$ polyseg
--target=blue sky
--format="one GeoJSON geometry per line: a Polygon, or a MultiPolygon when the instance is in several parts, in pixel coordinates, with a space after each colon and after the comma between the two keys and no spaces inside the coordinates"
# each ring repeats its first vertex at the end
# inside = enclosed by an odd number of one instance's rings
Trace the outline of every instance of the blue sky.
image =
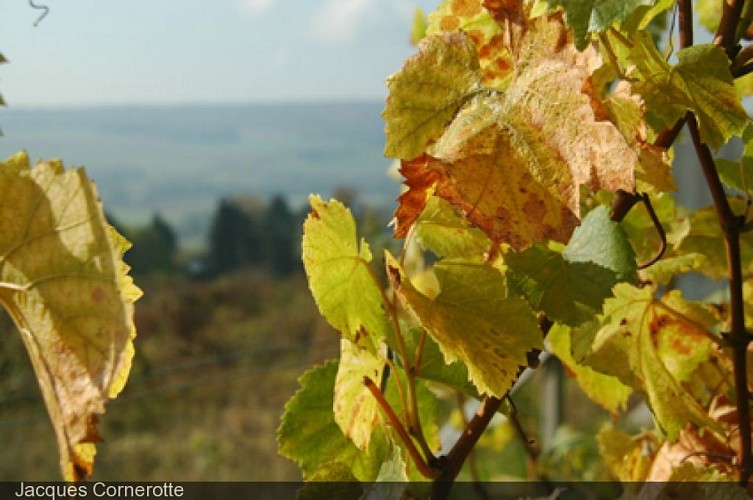
{"type": "Polygon", "coordinates": [[[30,8],[27,0],[4,0],[0,6],[0,50],[11,63],[0,67],[0,91],[11,107],[34,107],[216,103],[325,100],[334,99],[382,99],[385,94],[384,80],[415,50],[407,44],[410,23],[417,5],[427,12],[435,8],[436,0],[36,0],[49,6],[51,12],[36,28],[32,25],[41,12],[30,8]]]}

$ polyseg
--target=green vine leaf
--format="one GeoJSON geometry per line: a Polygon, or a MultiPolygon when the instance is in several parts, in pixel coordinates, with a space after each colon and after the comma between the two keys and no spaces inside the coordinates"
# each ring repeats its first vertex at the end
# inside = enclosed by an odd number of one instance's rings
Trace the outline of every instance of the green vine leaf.
{"type": "Polygon", "coordinates": [[[562,6],[565,12],[567,25],[573,30],[575,45],[581,51],[587,47],[589,39],[589,33],[601,32],[607,29],[615,23],[624,21],[629,18],[638,7],[653,5],[657,0],[547,0],[550,8],[562,6]]]}
{"type": "Polygon", "coordinates": [[[366,482],[373,481],[377,478],[383,462],[390,458],[390,445],[382,429],[376,429],[371,439],[368,451],[359,450],[352,441],[343,434],[334,419],[333,411],[335,382],[338,369],[338,361],[329,361],[324,364],[313,368],[300,377],[299,382],[301,387],[286,404],[277,434],[277,438],[280,454],[296,462],[302,470],[305,480],[323,476],[333,480],[332,474],[338,474],[337,480],[348,480],[348,471],[356,480],[366,482]]]}
{"type": "Polygon", "coordinates": [[[440,286],[440,293],[433,299],[428,298],[415,289],[397,261],[387,253],[387,268],[390,279],[403,304],[415,314],[422,325],[438,344],[448,364],[460,359],[466,364],[470,378],[480,393],[500,397],[511,387],[521,366],[527,366],[526,353],[533,349],[543,349],[541,333],[535,317],[527,304],[521,298],[508,295],[503,276],[497,269],[485,264],[459,261],[443,261],[435,266],[435,272],[440,286]]]}
{"type": "Polygon", "coordinates": [[[140,290],[132,283],[121,257],[129,245],[106,221],[95,187],[82,169],[65,170],[61,161],[42,162],[31,168],[27,153],[19,153],[0,164],[0,280],[0,301],[17,325],[29,354],[57,437],[62,475],[65,481],[83,480],[92,473],[96,442],[101,441],[96,425],[98,415],[104,413],[104,402],[117,396],[125,384],[134,352],[133,302],[140,296],[140,290]]]}
{"type": "Polygon", "coordinates": [[[360,249],[357,242],[355,222],[349,210],[338,201],[323,202],[320,197],[313,195],[309,199],[312,210],[305,222],[302,249],[302,256],[310,288],[321,313],[335,329],[341,332],[344,338],[376,355],[389,330],[388,321],[381,288],[369,266],[372,257],[367,242],[361,241],[360,249]]]}
{"type": "Polygon", "coordinates": [[[681,429],[690,421],[718,432],[722,430],[717,422],[710,418],[698,402],[680,385],[699,364],[708,359],[710,343],[704,331],[712,325],[701,323],[701,313],[691,312],[692,308],[675,292],[660,301],[654,300],[652,290],[648,287],[640,289],[621,282],[614,289],[615,297],[606,301],[601,323],[591,344],[591,351],[584,362],[600,372],[618,377],[622,383],[645,393],[657,422],[666,433],[670,441],[676,440],[681,429]]]}
{"type": "Polygon", "coordinates": [[[725,159],[716,159],[715,163],[721,179],[726,186],[749,196],[753,196],[753,123],[749,123],[746,127],[742,134],[743,150],[741,158],[737,161],[733,161],[725,159]]]}
{"type": "Polygon", "coordinates": [[[697,118],[702,139],[710,148],[717,149],[733,136],[740,135],[750,120],[734,87],[734,81],[729,68],[729,61],[723,49],[715,44],[697,45],[680,50],[677,54],[678,64],[670,66],[656,48],[649,34],[640,31],[634,39],[634,46],[628,58],[635,66],[633,89],[643,97],[648,108],[667,126],[671,126],[689,111],[693,112],[697,118]]]}
{"type": "Polygon", "coordinates": [[[509,268],[508,276],[511,289],[525,298],[535,310],[544,312],[550,319],[567,325],[576,326],[592,318],[600,312],[604,300],[612,295],[611,289],[618,281],[614,272],[591,262],[569,262],[559,252],[538,246],[534,246],[518,253],[510,253],[504,259],[509,268]]]}
{"type": "Polygon", "coordinates": [[[635,256],[625,233],[618,224],[610,220],[608,207],[601,206],[588,213],[581,226],[576,229],[570,242],[562,253],[537,245],[519,253],[511,252],[504,257],[509,269],[509,286],[525,297],[534,309],[545,313],[550,319],[571,326],[576,326],[592,318],[601,311],[604,300],[612,295],[612,287],[620,281],[634,281],[636,270],[635,256]]]}
{"type": "Polygon", "coordinates": [[[619,224],[611,220],[608,207],[602,205],[589,212],[581,224],[574,232],[572,238],[563,252],[563,256],[572,263],[581,262],[591,262],[599,265],[614,272],[618,281],[625,281],[634,282],[637,269],[635,254],[626,234],[619,224]]]}

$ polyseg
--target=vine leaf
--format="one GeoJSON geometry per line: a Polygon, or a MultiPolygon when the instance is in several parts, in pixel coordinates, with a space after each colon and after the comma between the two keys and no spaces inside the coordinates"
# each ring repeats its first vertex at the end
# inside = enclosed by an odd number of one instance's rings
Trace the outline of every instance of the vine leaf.
{"type": "Polygon", "coordinates": [[[435,271],[441,292],[433,299],[428,298],[415,289],[394,257],[387,253],[387,267],[391,282],[404,305],[416,315],[421,324],[438,344],[447,364],[459,359],[467,365],[469,377],[480,393],[500,397],[510,388],[517,377],[519,367],[527,365],[526,353],[531,350],[543,348],[540,329],[532,312],[524,300],[516,296],[508,296],[503,275],[496,268],[480,263],[445,260],[435,265],[435,271]]]}
{"type": "Polygon", "coordinates": [[[419,43],[419,52],[405,63],[404,68],[387,79],[389,94],[383,116],[386,122],[386,135],[385,156],[410,160],[420,155],[431,141],[439,137],[444,127],[472,94],[480,89],[481,76],[475,54],[475,46],[467,36],[459,34],[446,34],[426,37],[419,43]]]}
{"type": "Polygon", "coordinates": [[[661,301],[654,300],[652,290],[648,287],[640,289],[624,283],[614,286],[615,297],[606,301],[600,327],[596,331],[590,354],[586,356],[585,363],[603,373],[616,376],[625,384],[646,394],[651,408],[658,423],[665,432],[670,442],[676,440],[682,428],[690,421],[718,432],[721,430],[717,422],[710,418],[698,402],[680,385],[699,364],[708,359],[710,342],[703,332],[704,328],[711,326],[702,324],[702,313],[690,312],[693,307],[683,301],[678,292],[670,294],[661,301]]]}
{"type": "Polygon", "coordinates": [[[733,161],[725,159],[716,159],[715,163],[721,179],[725,185],[749,196],[753,195],[753,123],[749,123],[746,127],[742,134],[743,150],[741,158],[737,161],[733,161]]]}
{"type": "Polygon", "coordinates": [[[381,380],[385,362],[383,358],[374,355],[365,349],[361,349],[348,340],[342,339],[339,365],[334,388],[334,403],[333,408],[334,418],[345,436],[349,437],[360,450],[367,450],[372,433],[378,423],[379,407],[376,400],[363,382],[365,376],[377,381],[381,380]]]}
{"type": "MultiPolygon", "coordinates": [[[[637,156],[612,122],[599,120],[598,98],[589,84],[591,70],[600,64],[599,56],[591,49],[579,54],[568,40],[566,28],[555,18],[542,17],[532,20],[520,40],[510,85],[503,91],[480,93],[464,105],[431,150],[429,155],[415,159],[407,173],[406,182],[414,192],[414,211],[421,209],[421,192],[427,197],[432,180],[436,194],[452,203],[470,222],[484,231],[493,241],[509,243],[515,250],[522,250],[534,242],[551,239],[566,243],[578,222],[580,211],[580,186],[585,184],[591,190],[633,190],[637,156]]],[[[403,212],[397,223],[398,230],[410,224],[411,219],[403,212]]],[[[468,69],[478,73],[478,62],[473,58],[468,69]]]]}
{"type": "Polygon", "coordinates": [[[588,213],[583,222],[575,231],[569,243],[563,252],[563,256],[570,262],[591,262],[599,265],[615,273],[617,279],[621,281],[634,281],[637,268],[635,254],[626,234],[619,224],[611,220],[608,207],[602,205],[588,213]]]}
{"type": "Polygon", "coordinates": [[[457,214],[451,205],[446,200],[432,195],[428,200],[424,209],[416,221],[415,228],[415,234],[416,240],[422,249],[431,251],[439,257],[468,257],[482,255],[490,249],[492,243],[481,230],[470,225],[461,215],[457,214]]]}
{"type": "Polygon", "coordinates": [[[565,12],[567,25],[573,30],[576,48],[583,50],[588,46],[588,35],[592,32],[600,32],[607,29],[616,22],[622,22],[629,18],[634,11],[640,6],[646,6],[653,5],[657,0],[547,0],[550,7],[562,6],[565,12]]]}
{"type": "Polygon", "coordinates": [[[550,331],[547,337],[551,352],[556,355],[566,368],[569,375],[574,378],[585,394],[608,411],[612,415],[616,417],[620,411],[627,407],[627,401],[633,390],[621,382],[618,378],[595,371],[591,367],[577,363],[571,354],[570,337],[570,328],[559,325],[555,325],[550,331]]]}
{"type": "Polygon", "coordinates": [[[670,66],[656,48],[650,34],[640,31],[634,39],[634,46],[628,58],[635,66],[633,89],[643,97],[649,109],[669,127],[689,111],[696,115],[702,140],[711,148],[717,149],[734,135],[740,135],[749,121],[748,116],[734,87],[734,81],[729,68],[729,61],[722,47],[712,44],[698,45],[682,49],[677,54],[678,64],[670,66]]]}
{"type": "Polygon", "coordinates": [[[383,462],[389,459],[390,445],[382,429],[376,429],[371,439],[368,451],[359,450],[352,441],[344,435],[334,420],[333,409],[333,396],[339,362],[332,360],[313,368],[299,378],[300,388],[287,403],[277,433],[277,438],[280,454],[296,462],[300,466],[305,480],[322,479],[343,481],[353,477],[362,482],[374,481],[378,475],[383,462]]]}
{"type": "Polygon", "coordinates": [[[32,168],[27,153],[19,153],[0,164],[0,196],[4,200],[0,208],[0,302],[9,312],[20,332],[31,359],[57,437],[62,475],[65,481],[83,480],[92,473],[96,442],[101,441],[97,428],[97,416],[105,412],[104,403],[122,390],[128,376],[134,351],[133,303],[141,293],[129,277],[121,256],[130,245],[107,224],[94,186],[82,169],[65,170],[60,161],[41,162],[32,168]]]}
{"type": "Polygon", "coordinates": [[[336,199],[325,203],[319,196],[313,195],[309,197],[312,210],[305,222],[302,249],[302,256],[311,292],[322,314],[334,328],[341,332],[344,338],[377,356],[382,340],[386,338],[389,327],[380,286],[368,266],[372,258],[367,242],[361,241],[360,249],[357,242],[355,222],[349,210],[336,199]]]}
{"type": "Polygon", "coordinates": [[[509,268],[508,275],[511,289],[524,296],[534,309],[545,313],[550,319],[567,325],[576,326],[594,317],[601,309],[604,300],[612,295],[611,289],[617,282],[614,272],[591,262],[568,262],[561,253],[537,245],[518,253],[510,253],[504,259],[509,268]]]}

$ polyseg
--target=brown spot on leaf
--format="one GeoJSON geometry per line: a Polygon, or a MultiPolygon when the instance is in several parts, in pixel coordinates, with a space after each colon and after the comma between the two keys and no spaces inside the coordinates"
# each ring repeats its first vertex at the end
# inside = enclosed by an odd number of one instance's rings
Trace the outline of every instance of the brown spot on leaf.
{"type": "Polygon", "coordinates": [[[460,26],[460,19],[456,16],[452,15],[448,15],[443,17],[440,21],[440,29],[444,31],[456,31],[460,26]]]}
{"type": "Polygon", "coordinates": [[[91,298],[93,302],[97,303],[101,303],[104,299],[106,294],[105,294],[104,290],[100,287],[95,287],[91,294],[91,298]]]}

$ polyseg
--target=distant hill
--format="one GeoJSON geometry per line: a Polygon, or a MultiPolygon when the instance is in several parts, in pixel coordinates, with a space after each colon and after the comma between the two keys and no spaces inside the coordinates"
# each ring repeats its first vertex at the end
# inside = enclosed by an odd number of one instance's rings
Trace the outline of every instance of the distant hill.
{"type": "Polygon", "coordinates": [[[107,210],[128,224],[146,221],[155,210],[161,212],[176,228],[183,239],[193,243],[204,237],[209,217],[220,197],[243,194],[266,196],[279,193],[285,195],[293,205],[301,205],[311,191],[328,195],[336,185],[355,188],[362,199],[385,206],[393,200],[399,188],[385,174],[390,162],[382,154],[384,139],[381,102],[336,102],[332,103],[222,106],[124,107],[42,110],[2,109],[0,123],[5,136],[0,139],[0,157],[5,158],[21,149],[26,149],[33,158],[62,158],[68,166],[83,165],[96,182],[107,210]]]}

